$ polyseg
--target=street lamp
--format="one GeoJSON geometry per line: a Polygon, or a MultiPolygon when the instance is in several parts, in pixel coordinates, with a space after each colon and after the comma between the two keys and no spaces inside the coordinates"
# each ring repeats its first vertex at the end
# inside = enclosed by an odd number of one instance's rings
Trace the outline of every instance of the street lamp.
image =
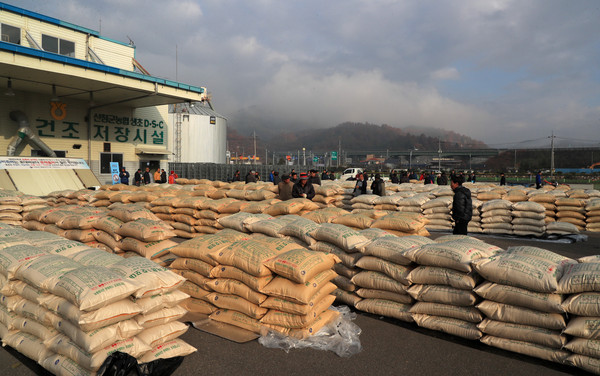
{"type": "Polygon", "coordinates": [[[302,149],[303,153],[303,166],[306,166],[306,155],[305,150],[307,150],[303,147],[302,149]]]}

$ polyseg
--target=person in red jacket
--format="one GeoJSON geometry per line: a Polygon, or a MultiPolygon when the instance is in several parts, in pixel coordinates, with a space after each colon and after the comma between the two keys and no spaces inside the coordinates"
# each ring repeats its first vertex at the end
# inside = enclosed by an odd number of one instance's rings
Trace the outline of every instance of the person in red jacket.
{"type": "Polygon", "coordinates": [[[168,178],[168,183],[171,184],[175,184],[175,179],[179,178],[178,177],[178,176],[172,169],[168,178]]]}

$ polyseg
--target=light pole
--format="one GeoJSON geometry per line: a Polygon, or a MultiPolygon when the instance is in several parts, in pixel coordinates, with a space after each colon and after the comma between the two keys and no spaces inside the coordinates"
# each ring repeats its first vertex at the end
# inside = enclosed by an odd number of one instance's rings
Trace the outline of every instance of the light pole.
{"type": "Polygon", "coordinates": [[[409,171],[412,170],[412,154],[413,150],[411,149],[409,152],[409,171]]]}
{"type": "Polygon", "coordinates": [[[303,147],[302,149],[303,153],[303,166],[306,166],[306,155],[305,150],[307,150],[303,147]]]}

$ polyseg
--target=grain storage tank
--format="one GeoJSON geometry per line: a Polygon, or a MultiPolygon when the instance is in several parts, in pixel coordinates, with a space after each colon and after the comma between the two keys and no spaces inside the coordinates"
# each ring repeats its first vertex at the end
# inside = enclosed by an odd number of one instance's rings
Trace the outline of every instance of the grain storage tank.
{"type": "Polygon", "coordinates": [[[186,163],[226,163],[226,119],[215,111],[208,105],[201,102],[181,103],[169,106],[169,149],[173,154],[171,161],[186,163]]]}

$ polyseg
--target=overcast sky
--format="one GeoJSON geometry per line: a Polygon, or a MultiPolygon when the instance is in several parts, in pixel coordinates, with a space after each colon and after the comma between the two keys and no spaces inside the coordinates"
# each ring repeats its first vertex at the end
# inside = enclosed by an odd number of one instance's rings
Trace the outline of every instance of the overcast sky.
{"type": "Polygon", "coordinates": [[[98,31],[104,36],[125,42],[130,38],[136,43],[136,58],[152,75],[208,88],[216,110],[227,117],[244,108],[258,108],[266,114],[291,121],[308,120],[331,126],[347,121],[387,124],[398,127],[421,126],[449,129],[483,141],[491,146],[502,147],[528,140],[547,140],[552,132],[565,142],[590,146],[600,146],[600,0],[329,0],[325,1],[245,0],[5,0],[5,2],[98,31]]]}

